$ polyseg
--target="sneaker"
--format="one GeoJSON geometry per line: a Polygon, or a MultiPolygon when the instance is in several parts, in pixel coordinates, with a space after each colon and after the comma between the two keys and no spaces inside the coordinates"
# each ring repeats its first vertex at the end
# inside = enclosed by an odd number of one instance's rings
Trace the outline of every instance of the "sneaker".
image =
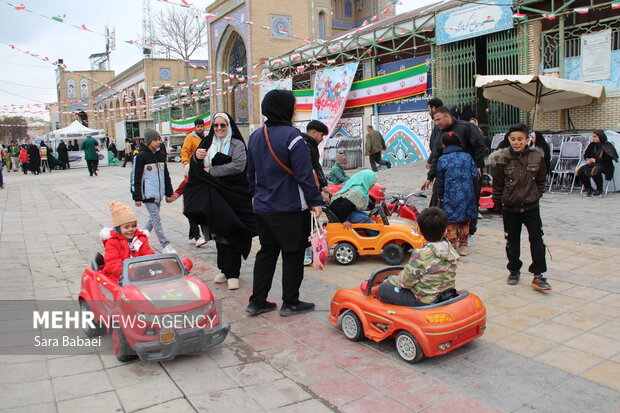
{"type": "Polygon", "coordinates": [[[466,256],[470,254],[471,252],[471,248],[467,245],[463,246],[460,246],[456,249],[460,256],[466,256]]]}
{"type": "Polygon", "coordinates": [[[311,247],[307,247],[305,251],[304,262],[304,266],[308,266],[312,264],[312,249],[311,247]]]}
{"type": "Polygon", "coordinates": [[[283,304],[280,310],[280,315],[284,317],[292,316],[298,314],[302,314],[314,311],[315,307],[315,303],[309,303],[301,301],[294,305],[287,305],[283,304]]]}
{"type": "Polygon", "coordinates": [[[175,254],[177,253],[172,244],[167,244],[163,249],[162,253],[163,252],[165,254],[175,254]]]}
{"type": "Polygon", "coordinates": [[[510,285],[514,285],[518,284],[520,277],[520,272],[518,271],[510,271],[509,275],[506,282],[510,285]]]}
{"type": "Polygon", "coordinates": [[[220,273],[214,278],[214,282],[217,283],[226,283],[228,279],[227,278],[224,274],[220,273]]]}
{"type": "Polygon", "coordinates": [[[593,195],[593,191],[592,189],[588,189],[586,194],[589,198],[590,197],[593,195]]]}
{"type": "Polygon", "coordinates": [[[265,313],[273,311],[278,307],[275,303],[267,302],[266,300],[266,302],[262,304],[257,304],[252,302],[251,301],[246,309],[246,311],[252,316],[256,316],[265,313]]]}
{"type": "Polygon", "coordinates": [[[188,242],[186,242],[190,245],[195,245],[196,243],[196,239],[192,238],[188,238],[188,242]]]}
{"type": "Polygon", "coordinates": [[[388,169],[391,169],[392,165],[391,162],[388,161],[387,166],[388,169]]]}
{"type": "Polygon", "coordinates": [[[601,190],[597,190],[593,192],[592,195],[593,196],[598,196],[602,195],[602,191],[601,190]]]}
{"type": "Polygon", "coordinates": [[[195,241],[195,245],[196,247],[200,247],[208,242],[206,241],[208,240],[203,239],[205,238],[201,236],[195,241]]]}
{"type": "Polygon", "coordinates": [[[468,239],[468,245],[471,246],[475,245],[476,243],[476,241],[474,235],[470,235],[468,239]]]}
{"type": "Polygon", "coordinates": [[[538,290],[551,290],[551,286],[550,285],[542,275],[534,275],[533,281],[532,282],[531,287],[538,290]]]}
{"type": "Polygon", "coordinates": [[[239,289],[240,285],[239,279],[237,278],[231,278],[227,280],[229,290],[235,290],[239,289]]]}

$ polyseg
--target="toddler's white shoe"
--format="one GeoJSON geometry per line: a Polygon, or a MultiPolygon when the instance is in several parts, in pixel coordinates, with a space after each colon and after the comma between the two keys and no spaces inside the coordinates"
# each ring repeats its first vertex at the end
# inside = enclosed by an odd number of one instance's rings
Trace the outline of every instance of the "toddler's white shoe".
{"type": "Polygon", "coordinates": [[[162,252],[165,254],[175,254],[177,253],[172,244],[169,244],[164,247],[162,252]]]}
{"type": "Polygon", "coordinates": [[[208,242],[201,236],[201,237],[197,239],[195,243],[196,247],[200,247],[208,242]]]}

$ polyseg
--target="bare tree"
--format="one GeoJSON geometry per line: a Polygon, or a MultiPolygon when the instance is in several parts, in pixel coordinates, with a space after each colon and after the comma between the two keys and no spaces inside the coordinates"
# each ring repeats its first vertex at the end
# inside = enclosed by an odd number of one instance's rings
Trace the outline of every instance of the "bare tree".
{"type": "Polygon", "coordinates": [[[205,18],[190,9],[186,9],[171,7],[160,11],[155,15],[152,28],[153,38],[151,44],[165,48],[184,60],[189,60],[192,55],[201,47],[207,45],[207,24],[205,18]]]}

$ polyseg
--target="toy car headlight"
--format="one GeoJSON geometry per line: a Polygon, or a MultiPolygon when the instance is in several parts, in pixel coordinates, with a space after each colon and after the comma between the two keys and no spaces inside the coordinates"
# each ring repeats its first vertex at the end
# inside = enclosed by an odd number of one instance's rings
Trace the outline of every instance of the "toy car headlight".
{"type": "Polygon", "coordinates": [[[483,304],[480,298],[476,296],[475,297],[474,303],[476,308],[478,310],[483,308],[483,304]]]}
{"type": "Polygon", "coordinates": [[[418,232],[413,228],[410,228],[410,231],[413,236],[418,237],[420,236],[418,232]]]}
{"type": "Polygon", "coordinates": [[[450,314],[444,313],[430,313],[432,314],[427,314],[425,317],[427,321],[431,324],[439,324],[451,322],[453,321],[453,319],[450,314]]]}

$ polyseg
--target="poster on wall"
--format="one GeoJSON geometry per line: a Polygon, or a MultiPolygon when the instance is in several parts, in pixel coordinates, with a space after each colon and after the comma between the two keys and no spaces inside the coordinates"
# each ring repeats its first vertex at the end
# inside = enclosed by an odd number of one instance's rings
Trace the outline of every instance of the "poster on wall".
{"type": "Polygon", "coordinates": [[[611,53],[612,31],[613,30],[609,29],[589,34],[585,34],[581,36],[581,77],[583,81],[603,80],[610,79],[611,73],[611,53]]]}
{"type": "Polygon", "coordinates": [[[437,44],[441,45],[488,34],[513,28],[513,15],[511,7],[513,0],[486,0],[483,2],[472,2],[472,4],[467,5],[442,12],[437,15],[436,22],[437,44]]]}
{"type": "Polygon", "coordinates": [[[312,112],[312,119],[318,120],[326,124],[330,132],[333,131],[344,110],[346,101],[359,63],[355,62],[346,64],[342,66],[324,69],[316,73],[313,105],[312,112]]]}

